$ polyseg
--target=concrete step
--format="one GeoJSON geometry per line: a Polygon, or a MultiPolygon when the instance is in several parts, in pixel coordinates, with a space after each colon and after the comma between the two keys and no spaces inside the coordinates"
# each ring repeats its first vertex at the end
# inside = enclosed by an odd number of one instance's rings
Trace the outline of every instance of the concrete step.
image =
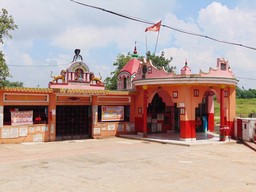
{"type": "Polygon", "coordinates": [[[243,142],[246,146],[250,148],[256,152],[256,143],[254,142],[243,141],[243,142]]]}

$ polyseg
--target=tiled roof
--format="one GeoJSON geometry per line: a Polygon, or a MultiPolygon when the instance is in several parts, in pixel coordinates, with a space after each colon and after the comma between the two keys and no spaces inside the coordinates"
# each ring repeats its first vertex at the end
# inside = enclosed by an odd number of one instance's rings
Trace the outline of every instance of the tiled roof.
{"type": "Polygon", "coordinates": [[[129,91],[108,90],[99,90],[81,89],[68,89],[62,88],[58,89],[50,88],[36,88],[18,87],[3,87],[5,88],[0,88],[0,90],[4,91],[13,92],[21,92],[40,93],[52,93],[52,92],[56,93],[60,93],[77,94],[84,94],[101,95],[126,95],[135,94],[135,92],[129,91]]]}
{"type": "MultiPolygon", "coordinates": [[[[77,94],[87,94],[104,95],[128,95],[132,93],[133,92],[125,91],[117,91],[113,90],[115,91],[109,90],[93,90],[85,89],[87,90],[83,89],[67,89],[61,88],[63,89],[59,89],[59,93],[77,94]]],[[[54,92],[56,92],[55,90],[54,92]]]]}
{"type": "Polygon", "coordinates": [[[31,92],[38,93],[36,92],[43,93],[49,93],[53,92],[53,89],[49,88],[36,88],[20,87],[4,87],[2,88],[1,89],[1,90],[6,91],[22,92],[31,92]]]}

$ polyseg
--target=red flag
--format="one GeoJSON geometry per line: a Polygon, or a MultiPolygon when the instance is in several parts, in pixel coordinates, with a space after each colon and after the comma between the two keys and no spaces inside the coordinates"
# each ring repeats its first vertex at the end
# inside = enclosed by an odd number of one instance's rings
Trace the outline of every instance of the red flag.
{"type": "Polygon", "coordinates": [[[160,31],[161,21],[151,26],[146,28],[145,31],[145,32],[150,31],[156,32],[160,31]]]}

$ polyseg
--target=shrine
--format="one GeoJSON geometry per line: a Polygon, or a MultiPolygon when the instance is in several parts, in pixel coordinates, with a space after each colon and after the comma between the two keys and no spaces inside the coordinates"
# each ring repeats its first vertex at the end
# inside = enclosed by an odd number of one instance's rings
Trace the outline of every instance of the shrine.
{"type": "Polygon", "coordinates": [[[149,60],[139,58],[135,47],[132,57],[117,75],[117,90],[106,90],[100,73],[94,73],[84,61],[79,49],[75,49],[75,54],[71,63],[67,64],[67,68],[61,70],[59,75],[52,74],[47,88],[5,87],[0,88],[0,143],[39,142],[62,140],[94,138],[102,138],[124,134],[140,134],[145,137],[153,133],[179,134],[180,140],[196,140],[197,132],[213,132],[215,128],[215,119],[219,118],[220,124],[219,128],[228,128],[227,135],[234,136],[234,119],[236,115],[236,89],[237,81],[227,60],[223,59],[217,59],[217,66],[206,72],[201,71],[197,74],[193,74],[187,60],[179,73],[172,71],[168,72],[163,68],[159,69],[149,60]],[[214,110],[214,102],[220,106],[220,114],[216,114],[214,110]]]}
{"type": "Polygon", "coordinates": [[[234,119],[236,116],[236,90],[237,80],[234,75],[228,62],[224,59],[217,59],[217,64],[216,68],[209,68],[209,72],[204,72],[200,70],[198,74],[192,74],[191,70],[186,60],[184,67],[181,69],[180,74],[176,74],[174,71],[168,72],[163,68],[159,70],[149,59],[139,60],[135,48],[133,58],[123,67],[118,76],[118,90],[131,90],[136,91],[136,99],[134,99],[134,104],[133,113],[134,111],[135,132],[143,134],[145,137],[151,133],[170,133],[175,132],[180,134],[180,140],[196,140],[196,132],[214,132],[215,126],[215,118],[219,118],[220,123],[219,127],[229,129],[225,134],[230,136],[234,136],[234,119]],[[214,106],[214,99],[220,107],[220,114],[215,115],[214,106]]]}
{"type": "Polygon", "coordinates": [[[61,70],[60,75],[52,76],[52,75],[50,76],[54,79],[49,83],[49,88],[56,88],[77,89],[91,89],[104,90],[104,86],[102,82],[102,78],[100,74],[99,73],[99,77],[96,77],[93,72],[90,72],[89,67],[83,62],[83,58],[80,54],[80,50],[76,48],[75,53],[75,55],[72,62],[69,65],[67,69],[63,70],[61,70]]]}

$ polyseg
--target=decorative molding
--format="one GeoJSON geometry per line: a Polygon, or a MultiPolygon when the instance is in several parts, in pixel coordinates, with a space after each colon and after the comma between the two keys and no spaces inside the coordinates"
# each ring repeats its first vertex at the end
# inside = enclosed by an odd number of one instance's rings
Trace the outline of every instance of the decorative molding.
{"type": "Polygon", "coordinates": [[[173,91],[173,98],[178,98],[178,91],[173,91]]]}
{"type": "Polygon", "coordinates": [[[228,95],[228,91],[224,91],[224,97],[226,97],[227,99],[228,95]]]}
{"type": "Polygon", "coordinates": [[[87,96],[75,95],[67,94],[69,95],[58,95],[60,94],[56,95],[56,101],[57,103],[64,102],[72,102],[87,103],[91,103],[92,101],[92,100],[91,96],[87,96]]]}
{"type": "Polygon", "coordinates": [[[185,107],[181,107],[179,108],[180,110],[180,115],[185,115],[185,107]]]}
{"type": "Polygon", "coordinates": [[[4,93],[3,101],[6,102],[26,102],[24,103],[33,102],[45,102],[45,103],[49,102],[49,95],[47,94],[29,94],[25,93],[27,94],[19,93],[4,93]]]}
{"type": "Polygon", "coordinates": [[[138,114],[142,114],[142,107],[138,107],[138,114]]]}
{"type": "Polygon", "coordinates": [[[198,89],[194,89],[194,97],[199,97],[199,90],[198,89]]]}
{"type": "Polygon", "coordinates": [[[131,97],[129,96],[123,96],[125,97],[117,96],[98,96],[97,98],[97,102],[102,103],[114,104],[115,103],[131,103],[131,97]]]}

